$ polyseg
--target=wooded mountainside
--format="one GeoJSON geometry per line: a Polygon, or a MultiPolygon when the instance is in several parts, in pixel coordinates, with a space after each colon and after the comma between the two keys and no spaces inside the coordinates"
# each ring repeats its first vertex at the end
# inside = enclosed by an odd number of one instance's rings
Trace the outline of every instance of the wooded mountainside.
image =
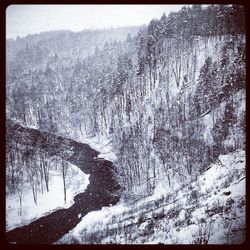
{"type": "MultiPolygon", "coordinates": [[[[7,59],[6,106],[7,118],[28,127],[34,127],[38,129],[84,142],[84,138],[92,136],[101,136],[109,139],[117,157],[115,164],[118,168],[120,185],[125,187],[125,193],[130,195],[151,194],[159,181],[170,186],[180,183],[189,183],[203,173],[209,165],[221,154],[225,154],[240,149],[245,149],[245,102],[246,56],[244,7],[239,5],[220,5],[183,7],[180,11],[151,21],[148,26],[123,28],[100,31],[84,31],[77,33],[69,31],[55,31],[33,35],[13,40],[7,40],[7,59]]],[[[8,145],[7,162],[14,157],[15,145],[8,145]]],[[[41,153],[41,163],[45,156],[41,153]]]]}

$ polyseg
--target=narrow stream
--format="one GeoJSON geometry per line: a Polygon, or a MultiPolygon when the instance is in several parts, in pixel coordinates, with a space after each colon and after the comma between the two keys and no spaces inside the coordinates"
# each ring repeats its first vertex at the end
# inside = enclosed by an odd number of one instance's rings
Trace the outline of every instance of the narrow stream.
{"type": "Polygon", "coordinates": [[[35,221],[27,225],[10,231],[6,233],[6,238],[8,243],[17,244],[52,244],[76,226],[80,222],[82,217],[91,211],[100,210],[103,206],[114,205],[119,201],[121,188],[116,179],[116,169],[112,162],[102,159],[98,159],[94,158],[100,153],[91,148],[89,145],[77,142],[71,139],[65,138],[47,133],[48,132],[41,132],[35,129],[25,128],[18,124],[16,124],[9,120],[7,120],[7,140],[12,140],[18,143],[38,148],[48,152],[51,155],[58,155],[67,160],[71,163],[77,166],[86,174],[90,174],[89,180],[90,182],[86,190],[82,193],[77,194],[74,198],[74,203],[70,208],[57,210],[46,216],[42,217],[35,221]],[[70,157],[67,156],[70,149],[72,153],[70,157]]]}

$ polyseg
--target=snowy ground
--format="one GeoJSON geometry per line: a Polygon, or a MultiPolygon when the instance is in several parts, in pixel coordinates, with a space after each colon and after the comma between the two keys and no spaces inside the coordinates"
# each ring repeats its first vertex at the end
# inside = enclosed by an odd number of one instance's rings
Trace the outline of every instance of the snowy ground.
{"type": "Polygon", "coordinates": [[[99,152],[98,158],[103,158],[110,161],[114,162],[118,159],[117,158],[112,147],[112,143],[111,143],[110,139],[104,136],[97,136],[93,137],[88,137],[83,139],[82,142],[82,143],[86,143],[90,145],[91,147],[99,152]]]}
{"type": "Polygon", "coordinates": [[[243,243],[245,236],[245,151],[238,150],[232,153],[220,156],[215,164],[210,165],[205,173],[200,176],[197,180],[183,187],[180,186],[170,193],[159,185],[155,193],[151,196],[129,205],[122,202],[115,206],[111,207],[105,207],[98,211],[91,212],[85,216],[79,224],[67,234],[60,239],[56,244],[84,244],[97,243],[102,244],[106,243],[131,244],[156,244],[160,243],[169,244],[213,244],[234,244],[243,243]]]}
{"type": "MultiPolygon", "coordinates": [[[[85,133],[83,134],[76,130],[77,129],[72,129],[69,125],[67,128],[67,132],[63,132],[56,134],[63,137],[70,138],[78,142],[87,144],[92,148],[100,153],[97,158],[103,158],[110,161],[114,162],[117,161],[117,157],[114,152],[111,139],[109,136],[105,135],[101,135],[101,134],[93,136],[88,135],[85,133]]],[[[39,128],[36,124],[35,119],[35,117],[32,117],[33,121],[33,123],[29,124],[27,128],[31,128],[39,130],[39,128]]],[[[21,122],[23,121],[17,120],[14,121],[18,123],[25,127],[27,126],[21,122]]],[[[66,125],[64,123],[64,129],[66,125]]]]}
{"type": "Polygon", "coordinates": [[[28,224],[33,221],[60,208],[68,208],[74,203],[73,199],[75,195],[79,193],[84,191],[89,183],[88,179],[89,175],[84,174],[78,167],[74,165],[69,163],[69,166],[66,178],[67,196],[66,204],[64,201],[64,197],[63,184],[62,173],[58,170],[52,169],[50,173],[49,192],[38,193],[37,204],[38,205],[34,204],[32,191],[30,185],[27,183],[24,187],[22,202],[22,213],[20,216],[20,208],[18,194],[10,195],[6,196],[6,231],[28,224]]]}

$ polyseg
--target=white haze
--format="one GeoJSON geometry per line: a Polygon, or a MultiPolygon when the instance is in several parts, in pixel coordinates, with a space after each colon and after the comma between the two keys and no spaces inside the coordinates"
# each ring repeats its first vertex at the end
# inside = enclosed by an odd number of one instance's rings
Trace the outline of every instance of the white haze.
{"type": "Polygon", "coordinates": [[[148,24],[151,19],[156,18],[160,18],[164,12],[167,14],[172,11],[177,11],[185,5],[106,5],[71,5],[10,5],[6,10],[6,38],[16,38],[17,36],[22,37],[31,34],[52,30],[68,29],[74,31],[80,31],[84,29],[97,29],[113,27],[148,24]]]}

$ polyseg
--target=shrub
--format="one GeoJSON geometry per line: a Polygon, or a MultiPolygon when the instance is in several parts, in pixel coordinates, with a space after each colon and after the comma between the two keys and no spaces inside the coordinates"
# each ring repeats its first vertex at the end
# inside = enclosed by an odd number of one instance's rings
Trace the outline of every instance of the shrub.
{"type": "Polygon", "coordinates": [[[153,234],[154,232],[154,225],[155,225],[153,220],[151,219],[146,227],[145,226],[144,236],[153,234]]]}
{"type": "Polygon", "coordinates": [[[159,213],[156,213],[151,216],[156,220],[160,220],[164,218],[165,217],[164,210],[163,208],[159,213]]]}
{"type": "Polygon", "coordinates": [[[179,220],[178,220],[174,223],[174,227],[183,227],[185,223],[185,221],[179,220]]]}
{"type": "Polygon", "coordinates": [[[172,209],[171,207],[167,214],[168,219],[177,218],[180,212],[177,208],[176,210],[176,207],[172,207],[172,209]]]}
{"type": "Polygon", "coordinates": [[[160,200],[155,200],[154,203],[157,208],[158,208],[160,204],[160,200]]]}
{"type": "Polygon", "coordinates": [[[185,220],[191,219],[192,218],[192,214],[193,208],[188,208],[190,209],[186,209],[185,212],[185,220]]]}
{"type": "Polygon", "coordinates": [[[138,222],[136,223],[141,224],[144,222],[145,222],[146,218],[145,220],[145,217],[143,213],[141,213],[138,219],[138,222]]]}
{"type": "Polygon", "coordinates": [[[192,243],[196,245],[204,244],[208,244],[208,242],[210,238],[213,233],[213,231],[212,222],[206,222],[203,220],[198,223],[198,231],[197,233],[193,235],[194,239],[192,243]]]}
{"type": "Polygon", "coordinates": [[[237,207],[240,208],[246,205],[246,202],[245,197],[241,197],[238,201],[238,203],[237,207]]]}
{"type": "Polygon", "coordinates": [[[207,212],[208,216],[212,217],[213,215],[218,214],[222,214],[224,210],[224,207],[222,206],[217,206],[215,207],[214,207],[210,209],[206,209],[205,212],[206,214],[207,212]]]}

